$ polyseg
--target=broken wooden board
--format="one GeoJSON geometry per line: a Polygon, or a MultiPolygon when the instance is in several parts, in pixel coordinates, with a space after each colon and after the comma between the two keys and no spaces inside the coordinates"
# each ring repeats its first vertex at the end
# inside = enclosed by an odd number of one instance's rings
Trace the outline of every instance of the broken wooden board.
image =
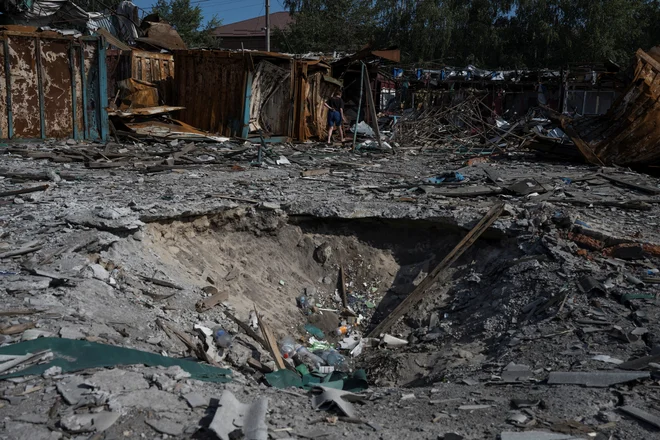
{"type": "Polygon", "coordinates": [[[270,329],[264,321],[262,317],[257,310],[255,305],[255,312],[258,320],[259,326],[261,330],[267,345],[268,349],[276,364],[276,369],[286,369],[286,366],[282,358],[275,338],[270,329]]]}
{"type": "Polygon", "coordinates": [[[301,177],[310,177],[329,174],[330,173],[330,169],[325,168],[327,169],[317,169],[305,170],[301,172],[301,177]]]}
{"type": "Polygon", "coordinates": [[[445,276],[448,269],[499,217],[504,209],[504,204],[498,203],[490,209],[486,215],[481,220],[461,241],[427,276],[386,318],[373,330],[369,333],[368,337],[378,337],[392,327],[397,320],[403,316],[422,299],[427,290],[435,283],[438,278],[445,276]]]}
{"type": "Polygon", "coordinates": [[[227,291],[216,291],[212,296],[202,300],[198,301],[196,305],[196,310],[201,313],[207,310],[211,309],[217,305],[229,299],[229,295],[227,291]]]}

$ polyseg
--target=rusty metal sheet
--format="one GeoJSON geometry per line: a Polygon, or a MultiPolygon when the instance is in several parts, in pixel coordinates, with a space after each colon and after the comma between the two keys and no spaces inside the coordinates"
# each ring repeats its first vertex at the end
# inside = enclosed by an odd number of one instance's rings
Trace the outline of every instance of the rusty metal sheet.
{"type": "Polygon", "coordinates": [[[243,110],[248,69],[245,60],[242,56],[222,51],[211,51],[192,50],[188,51],[176,51],[174,56],[176,101],[176,105],[186,108],[180,112],[179,119],[199,129],[225,136],[241,136],[243,126],[243,110]]]}
{"type": "Polygon", "coordinates": [[[43,63],[43,77],[46,138],[62,138],[71,137],[73,132],[73,105],[70,80],[71,78],[69,56],[70,42],[61,40],[44,40],[41,44],[41,58],[48,61],[43,63]]]}
{"type": "MultiPolygon", "coordinates": [[[[606,115],[599,117],[570,120],[566,118],[562,123],[563,127],[587,160],[595,164],[615,164],[625,166],[643,166],[660,162],[660,102],[660,61],[640,49],[636,52],[637,62],[634,79],[624,92],[612,106],[606,115]]],[[[658,48],[649,51],[653,54],[658,53],[658,48]]]]}
{"type": "Polygon", "coordinates": [[[5,59],[5,50],[4,41],[0,41],[0,52],[1,56],[0,63],[0,138],[8,138],[8,119],[7,96],[6,79],[7,79],[5,67],[10,61],[5,59]]]}
{"type": "Polygon", "coordinates": [[[41,132],[39,102],[39,91],[36,61],[36,39],[31,37],[12,36],[9,39],[10,73],[11,100],[13,120],[13,131],[18,136],[28,138],[40,138],[41,132]]]}
{"type": "Polygon", "coordinates": [[[0,32],[0,48],[2,55],[0,70],[0,93],[2,97],[0,107],[0,138],[80,138],[103,139],[107,132],[107,116],[99,104],[107,105],[107,96],[105,88],[105,55],[99,60],[98,51],[103,52],[98,37],[84,37],[76,39],[53,32],[20,32],[13,30],[0,32]],[[85,83],[90,90],[89,98],[94,101],[97,115],[89,121],[96,126],[85,130],[84,107],[85,83]],[[82,72],[81,65],[83,57],[89,65],[86,73],[82,72]],[[80,52],[81,45],[91,47],[88,51],[80,52]],[[87,77],[86,83],[81,79],[87,77]]]}

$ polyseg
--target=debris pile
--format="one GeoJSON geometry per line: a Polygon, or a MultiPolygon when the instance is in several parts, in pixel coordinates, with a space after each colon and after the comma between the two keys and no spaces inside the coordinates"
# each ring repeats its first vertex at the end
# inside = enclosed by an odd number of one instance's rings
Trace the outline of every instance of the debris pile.
{"type": "Polygon", "coordinates": [[[410,111],[397,122],[394,128],[394,138],[399,144],[414,145],[422,148],[439,149],[463,156],[478,156],[499,153],[522,146],[530,137],[524,135],[520,121],[510,123],[499,117],[483,102],[488,95],[477,90],[466,90],[453,96],[452,100],[446,105],[424,107],[410,111]]]}

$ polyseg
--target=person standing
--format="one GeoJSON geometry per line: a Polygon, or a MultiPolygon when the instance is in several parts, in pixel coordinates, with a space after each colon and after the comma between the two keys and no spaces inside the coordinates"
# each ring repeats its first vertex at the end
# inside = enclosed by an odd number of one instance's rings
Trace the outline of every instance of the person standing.
{"type": "Polygon", "coordinates": [[[335,126],[338,127],[341,138],[341,142],[344,142],[343,122],[345,121],[344,112],[344,103],[341,97],[341,91],[337,91],[324,105],[329,109],[327,118],[328,124],[328,138],[327,143],[331,145],[331,137],[335,126]]]}

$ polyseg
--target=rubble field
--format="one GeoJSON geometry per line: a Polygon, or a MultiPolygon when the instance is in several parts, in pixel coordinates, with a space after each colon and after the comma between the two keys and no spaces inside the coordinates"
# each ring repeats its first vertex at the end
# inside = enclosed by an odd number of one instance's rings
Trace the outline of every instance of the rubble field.
{"type": "Polygon", "coordinates": [[[84,163],[57,160],[80,150],[104,152],[117,149],[164,156],[182,150],[194,156],[189,143],[76,144],[72,142],[16,146],[4,154],[0,174],[0,303],[0,439],[240,438],[509,439],[649,439],[658,436],[660,411],[660,288],[660,179],[629,169],[547,161],[523,149],[476,158],[434,149],[412,148],[357,153],[340,147],[312,144],[270,145],[260,166],[255,166],[256,144],[204,143],[204,153],[225,157],[213,163],[150,168],[137,161],[110,168],[87,168],[84,163]],[[308,347],[322,340],[333,346],[346,341],[334,331],[345,322],[361,348],[355,357],[344,349],[344,391],[276,385],[277,356],[268,351],[272,335],[277,350],[287,335],[308,347]],[[501,214],[384,334],[371,334],[420,285],[494,206],[501,206],[501,214]],[[223,328],[234,339],[228,348],[217,347],[205,329],[223,328]],[[46,161],[15,153],[21,149],[57,151],[46,161]]]}

